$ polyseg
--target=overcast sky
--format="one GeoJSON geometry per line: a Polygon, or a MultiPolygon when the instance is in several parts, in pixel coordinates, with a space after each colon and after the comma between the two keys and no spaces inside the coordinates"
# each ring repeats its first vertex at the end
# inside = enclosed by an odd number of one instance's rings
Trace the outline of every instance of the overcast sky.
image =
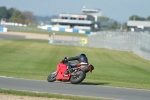
{"type": "Polygon", "coordinates": [[[82,13],[82,11],[81,10],[84,5],[94,9],[97,8],[102,9],[103,15],[115,20],[121,22],[121,23],[126,22],[131,15],[137,15],[146,18],[149,16],[150,16],[150,0],[0,0],[0,6],[5,6],[8,8],[14,7],[21,11],[30,11],[34,13],[34,15],[46,16],[56,15],[60,13],[66,12],[73,13],[82,13]]]}

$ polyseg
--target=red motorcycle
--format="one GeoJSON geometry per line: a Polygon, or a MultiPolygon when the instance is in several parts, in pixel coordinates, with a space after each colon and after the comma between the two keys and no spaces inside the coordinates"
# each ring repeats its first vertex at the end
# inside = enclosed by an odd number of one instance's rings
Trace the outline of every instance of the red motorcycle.
{"type": "Polygon", "coordinates": [[[50,82],[58,81],[69,82],[69,81],[73,84],[78,84],[82,82],[85,78],[86,77],[86,73],[90,71],[91,73],[93,69],[94,71],[94,66],[88,63],[80,62],[82,63],[69,62],[71,67],[71,70],[73,71],[69,72],[70,73],[66,75],[65,72],[67,71],[67,67],[65,63],[64,62],[60,62],[57,66],[57,67],[56,71],[52,73],[47,77],[47,81],[50,82]]]}

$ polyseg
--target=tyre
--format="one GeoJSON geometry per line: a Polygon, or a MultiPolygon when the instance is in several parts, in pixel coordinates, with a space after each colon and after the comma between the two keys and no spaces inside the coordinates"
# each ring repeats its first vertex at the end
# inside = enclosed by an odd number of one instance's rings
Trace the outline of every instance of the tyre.
{"type": "Polygon", "coordinates": [[[70,79],[70,82],[73,84],[78,84],[82,82],[85,78],[86,77],[86,73],[83,71],[79,71],[75,73],[77,74],[76,75],[72,75],[70,79]]]}
{"type": "Polygon", "coordinates": [[[54,72],[48,76],[47,79],[48,82],[52,82],[56,81],[56,78],[57,74],[58,73],[54,72]]]}

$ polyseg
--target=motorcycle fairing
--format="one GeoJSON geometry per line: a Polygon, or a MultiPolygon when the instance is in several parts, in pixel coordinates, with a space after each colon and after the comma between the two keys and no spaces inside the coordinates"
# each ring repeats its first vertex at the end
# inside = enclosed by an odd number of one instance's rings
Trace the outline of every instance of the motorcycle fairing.
{"type": "Polygon", "coordinates": [[[69,81],[70,79],[70,74],[67,74],[69,75],[64,77],[65,71],[66,73],[67,68],[66,64],[62,63],[60,63],[57,65],[57,69],[56,72],[58,73],[56,79],[56,80],[60,80],[69,81]]]}

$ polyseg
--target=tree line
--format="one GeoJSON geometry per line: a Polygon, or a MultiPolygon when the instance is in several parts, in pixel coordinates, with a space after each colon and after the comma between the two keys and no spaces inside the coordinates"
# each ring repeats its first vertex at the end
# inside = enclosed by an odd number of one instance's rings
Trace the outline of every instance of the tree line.
{"type": "MultiPolygon", "coordinates": [[[[109,29],[119,29],[121,26],[121,24],[116,21],[105,16],[101,16],[97,19],[101,22],[102,22],[102,26],[104,22],[105,24],[104,25],[109,29]],[[106,25],[107,22],[107,27],[106,25]]],[[[149,16],[146,18],[135,15],[131,15],[133,16],[130,16],[128,20],[142,21],[150,21],[150,16],[149,16]]],[[[122,28],[125,29],[127,28],[127,23],[125,23],[127,22],[123,23],[122,28]]]]}
{"type": "Polygon", "coordinates": [[[7,22],[14,22],[28,25],[34,21],[35,21],[35,18],[33,13],[29,11],[23,11],[23,12],[15,8],[11,8],[7,9],[5,6],[1,6],[3,7],[0,7],[0,19],[2,19],[6,21],[7,22]]]}
{"type": "MultiPolygon", "coordinates": [[[[33,13],[34,12],[26,11],[21,11],[15,8],[11,8],[7,9],[5,6],[1,6],[3,7],[0,7],[0,20],[3,19],[7,22],[14,22],[23,24],[30,25],[37,22],[37,20],[42,21],[50,21],[51,18],[54,18],[52,17],[48,17],[50,16],[44,17],[35,16],[33,13]]],[[[105,16],[100,16],[98,19],[102,24],[105,27],[107,27],[107,29],[118,29],[122,26],[123,29],[126,29],[127,28],[127,24],[126,22],[122,25],[116,21],[105,16]]],[[[135,15],[131,15],[133,16],[129,17],[129,20],[144,21],[150,21],[150,16],[149,16],[146,18],[135,15]]]]}

